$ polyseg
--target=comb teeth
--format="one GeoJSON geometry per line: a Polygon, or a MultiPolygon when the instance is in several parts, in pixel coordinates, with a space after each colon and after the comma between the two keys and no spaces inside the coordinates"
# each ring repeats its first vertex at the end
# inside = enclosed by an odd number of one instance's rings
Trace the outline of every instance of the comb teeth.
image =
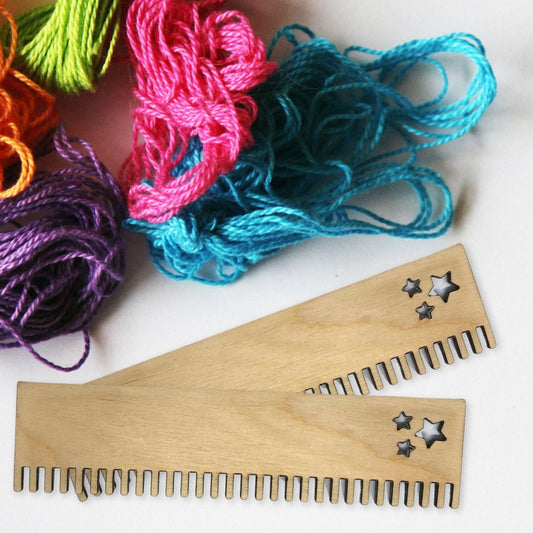
{"type": "Polygon", "coordinates": [[[461,244],[268,316],[99,379],[93,383],[110,385],[158,386],[228,390],[273,390],[299,392],[312,389],[316,392],[368,394],[372,389],[382,390],[384,383],[395,384],[401,378],[410,379],[413,374],[424,374],[428,367],[434,369],[482,351],[484,346],[494,348],[496,344],[465,252],[461,244]],[[441,288],[447,284],[450,292],[443,294],[441,288]]]}
{"type": "Polygon", "coordinates": [[[103,493],[109,495],[119,492],[122,496],[133,492],[139,496],[146,494],[156,497],[162,494],[169,498],[177,496],[185,498],[193,495],[197,498],[209,497],[214,499],[224,494],[227,499],[239,498],[245,500],[251,497],[259,501],[264,499],[307,502],[307,501],[353,504],[357,502],[363,505],[369,504],[398,506],[401,502],[408,507],[416,504],[427,508],[431,503],[440,509],[447,505],[453,508],[458,506],[458,494],[453,483],[429,483],[370,479],[323,478],[299,476],[286,476],[168,471],[153,472],[149,470],[144,471],[111,469],[22,467],[16,471],[14,489],[20,492],[29,482],[29,491],[43,490],[49,493],[58,490],[62,493],[67,493],[71,484],[77,491],[86,485],[90,487],[89,493],[97,496],[103,493]]]}
{"type": "MultiPolygon", "coordinates": [[[[63,493],[72,485],[78,494],[145,493],[203,497],[207,495],[247,498],[293,499],[352,503],[356,498],[364,505],[374,500],[379,506],[387,500],[396,506],[403,492],[406,505],[414,505],[416,495],[420,505],[427,506],[432,498],[439,507],[445,504],[445,485],[450,484],[458,488],[460,481],[465,403],[461,400],[306,395],[298,393],[193,390],[138,387],[18,383],[14,488],[51,491],[58,487],[63,493]]],[[[458,506],[458,491],[454,490],[449,505],[458,506]]]]}
{"type": "Polygon", "coordinates": [[[391,385],[397,384],[400,378],[407,380],[411,379],[414,372],[420,375],[425,374],[428,368],[435,370],[439,369],[442,363],[449,365],[454,363],[456,358],[465,359],[472,354],[481,354],[485,347],[492,349],[496,344],[489,325],[480,325],[472,331],[466,330],[459,334],[450,336],[445,341],[435,341],[432,345],[422,346],[416,351],[407,353],[348,374],[342,377],[335,378],[330,382],[324,382],[314,387],[307,388],[305,392],[312,393],[319,392],[325,394],[358,394],[367,395],[373,390],[383,390],[385,382],[391,385]]]}

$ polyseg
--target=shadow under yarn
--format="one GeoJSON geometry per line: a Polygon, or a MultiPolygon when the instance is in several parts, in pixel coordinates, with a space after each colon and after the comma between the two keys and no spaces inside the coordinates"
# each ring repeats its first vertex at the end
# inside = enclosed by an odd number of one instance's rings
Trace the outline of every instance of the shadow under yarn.
{"type": "MultiPolygon", "coordinates": [[[[442,235],[452,223],[453,209],[451,194],[441,176],[433,170],[416,164],[417,152],[459,138],[476,123],[496,94],[496,82],[480,41],[471,35],[459,33],[431,39],[413,41],[384,52],[351,46],[342,54],[328,40],[316,38],[307,28],[295,25],[281,30],[271,43],[270,52],[281,36],[295,46],[291,56],[280,64],[279,70],[251,93],[257,103],[258,115],[252,129],[255,145],[241,152],[234,170],[221,176],[201,198],[183,208],[167,222],[157,223],[128,219],[125,227],[145,234],[156,266],[165,274],[177,280],[190,279],[215,284],[229,283],[240,277],[251,265],[289,245],[316,236],[340,236],[348,234],[387,234],[398,237],[427,238],[442,235]],[[406,222],[396,221],[369,209],[359,200],[365,193],[398,182],[406,184],[419,203],[418,211],[406,222]],[[426,64],[439,74],[442,84],[437,96],[416,104],[396,89],[419,64],[426,64]],[[445,69],[435,56],[440,53],[457,54],[471,61],[477,69],[464,96],[449,103],[449,82],[445,69]],[[372,56],[369,62],[357,62],[348,56],[354,53],[372,56]],[[294,30],[306,33],[311,39],[299,43],[294,30]]],[[[176,177],[202,160],[202,143],[194,137],[172,171],[176,177]]]]}
{"type": "Polygon", "coordinates": [[[54,141],[56,151],[69,166],[54,172],[38,171],[30,185],[16,197],[0,200],[0,348],[24,347],[37,359],[53,369],[72,372],[81,366],[89,354],[90,344],[87,328],[96,315],[104,300],[110,296],[124,276],[125,266],[124,250],[119,231],[126,213],[124,196],[121,189],[87,143],[76,138],[68,138],[63,127],[59,127],[55,134],[54,141]],[[85,349],[79,361],[71,367],[62,367],[42,357],[33,347],[34,343],[82,330],[85,341],[85,349]]]}

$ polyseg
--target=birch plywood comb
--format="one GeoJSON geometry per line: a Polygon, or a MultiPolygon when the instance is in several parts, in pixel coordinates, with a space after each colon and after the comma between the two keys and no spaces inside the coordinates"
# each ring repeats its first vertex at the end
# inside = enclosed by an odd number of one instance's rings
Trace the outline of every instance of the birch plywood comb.
{"type": "Polygon", "coordinates": [[[411,367],[419,374],[426,373],[426,365],[437,369],[442,362],[453,363],[454,355],[465,359],[471,351],[481,353],[484,344],[491,348],[496,344],[468,260],[461,244],[333,292],[104,377],[92,383],[116,385],[160,386],[238,390],[275,390],[300,392],[311,389],[316,391],[328,388],[330,392],[351,392],[369,394],[369,385],[383,389],[382,375],[391,384],[398,383],[395,365],[406,380],[412,376],[411,367]]]}
{"type": "Polygon", "coordinates": [[[119,488],[124,495],[133,485],[137,494],[143,494],[146,472],[151,474],[151,493],[155,495],[162,489],[171,497],[177,489],[184,496],[188,495],[191,476],[196,478],[194,492],[201,497],[206,489],[215,498],[219,491],[232,498],[238,482],[240,496],[247,499],[252,488],[257,499],[278,497],[323,500],[325,495],[334,503],[340,498],[351,504],[357,497],[365,505],[372,497],[379,505],[386,499],[396,506],[402,498],[408,507],[416,501],[426,507],[433,497],[435,505],[457,507],[459,499],[465,404],[464,400],[452,400],[322,395],[276,392],[190,390],[166,388],[20,383],[18,387],[15,456],[15,490],[21,490],[27,481],[32,492],[43,486],[47,492],[58,486],[63,493],[68,490],[70,477],[74,478],[75,492],[81,493],[86,476],[90,481],[91,494],[110,493],[119,488]]]}

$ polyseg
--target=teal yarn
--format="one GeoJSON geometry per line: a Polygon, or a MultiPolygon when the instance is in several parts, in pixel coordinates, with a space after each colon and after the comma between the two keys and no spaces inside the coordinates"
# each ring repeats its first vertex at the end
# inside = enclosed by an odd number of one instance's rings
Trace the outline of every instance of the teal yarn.
{"type": "MultiPolygon", "coordinates": [[[[384,52],[353,46],[340,53],[331,42],[316,37],[305,27],[294,25],[282,29],[271,42],[269,54],[282,36],[295,46],[289,58],[280,63],[280,69],[252,93],[258,105],[258,117],[253,127],[254,146],[241,152],[234,170],[221,176],[201,198],[183,208],[171,220],[155,224],[129,218],[125,224],[128,229],[145,234],[153,261],[160,271],[176,280],[188,279],[213,284],[224,284],[236,280],[252,265],[289,245],[317,236],[340,236],[352,234],[384,234],[406,238],[428,238],[441,236],[452,224],[453,204],[449,189],[438,172],[417,163],[418,151],[455,140],[475,125],[496,94],[496,82],[480,41],[470,34],[456,33],[432,39],[413,41],[384,52]],[[418,202],[418,209],[407,221],[393,220],[365,205],[372,192],[401,182],[418,202]],[[431,67],[430,77],[436,70],[442,83],[439,93],[427,101],[415,103],[400,91],[400,84],[421,64],[431,67]],[[450,103],[448,74],[437,54],[458,54],[474,63],[476,70],[464,95],[450,103]],[[352,54],[371,56],[371,62],[356,61],[352,54]],[[310,38],[302,43],[297,40],[296,31],[304,32],[310,38]]],[[[172,175],[178,176],[202,159],[202,145],[194,138],[172,175]]],[[[406,200],[405,191],[394,191],[398,202],[406,200]]],[[[418,83],[427,82],[425,72],[418,83]]]]}

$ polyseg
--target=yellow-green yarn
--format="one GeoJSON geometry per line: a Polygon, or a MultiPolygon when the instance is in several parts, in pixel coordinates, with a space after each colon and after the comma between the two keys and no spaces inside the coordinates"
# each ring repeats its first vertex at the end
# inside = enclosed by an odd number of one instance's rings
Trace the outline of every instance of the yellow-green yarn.
{"type": "Polygon", "coordinates": [[[53,92],[76,93],[86,90],[94,90],[97,82],[108,68],[119,31],[121,0],[57,0],[55,3],[27,11],[16,18],[19,36],[15,61],[15,66],[45,88],[53,92]]]}

